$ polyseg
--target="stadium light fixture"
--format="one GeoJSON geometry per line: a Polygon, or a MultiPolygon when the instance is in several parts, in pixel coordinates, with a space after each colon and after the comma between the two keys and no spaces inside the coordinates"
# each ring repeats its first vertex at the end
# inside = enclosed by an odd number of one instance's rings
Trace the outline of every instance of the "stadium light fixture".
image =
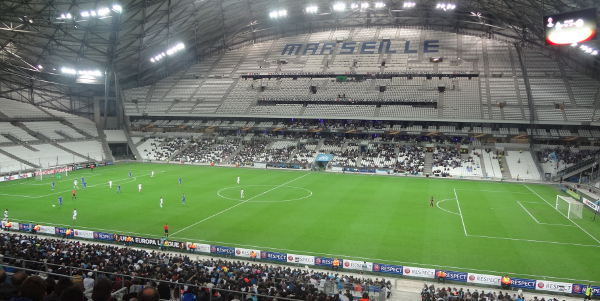
{"type": "MultiPolygon", "coordinates": [[[[123,10],[122,6],[119,4],[114,4],[110,7],[106,6],[98,8],[95,10],[85,10],[80,12],[80,16],[85,19],[88,18],[92,17],[96,17],[100,18],[109,17],[112,13],[117,14],[121,14],[123,10]]],[[[73,17],[68,13],[64,13],[58,18],[61,19],[70,19],[73,17]]]]}
{"type": "Polygon", "coordinates": [[[69,13],[62,13],[57,19],[65,20],[69,20],[73,18],[71,14],[69,13]]]}
{"type": "Polygon", "coordinates": [[[68,75],[74,75],[82,77],[91,77],[93,78],[102,76],[102,72],[100,70],[96,69],[86,69],[78,70],[73,68],[67,67],[62,67],[61,70],[62,73],[68,75]]]}
{"type": "Polygon", "coordinates": [[[318,6],[314,5],[310,5],[305,8],[305,12],[309,14],[316,14],[318,11],[318,6]]]}
{"type": "Polygon", "coordinates": [[[337,2],[333,4],[333,10],[336,11],[341,12],[346,10],[346,4],[343,2],[337,2]]]}
{"type": "Polygon", "coordinates": [[[375,2],[375,4],[374,5],[376,9],[380,9],[385,7],[387,5],[383,2],[375,2]]]}
{"type": "Polygon", "coordinates": [[[436,9],[446,11],[450,11],[455,9],[456,7],[457,6],[453,3],[439,3],[436,5],[436,9]]]}
{"type": "Polygon", "coordinates": [[[403,8],[406,9],[414,8],[416,5],[416,3],[411,1],[405,1],[403,4],[403,8]]]}
{"type": "Polygon", "coordinates": [[[281,9],[277,10],[274,10],[269,13],[269,17],[273,19],[275,19],[282,18],[287,16],[287,10],[285,9],[281,9]]]}
{"type": "Polygon", "coordinates": [[[370,6],[371,5],[367,2],[361,2],[360,4],[360,8],[361,10],[365,10],[369,8],[370,6]]]}
{"type": "Polygon", "coordinates": [[[43,70],[43,66],[39,64],[38,63],[37,67],[39,70],[43,70]]]}
{"type": "Polygon", "coordinates": [[[113,11],[120,14],[122,13],[122,6],[118,4],[114,4],[113,6],[112,4],[112,11],[113,11]]]}
{"type": "Polygon", "coordinates": [[[171,56],[185,49],[185,45],[181,42],[179,42],[172,47],[150,58],[151,63],[156,63],[168,56],[171,56]]]}

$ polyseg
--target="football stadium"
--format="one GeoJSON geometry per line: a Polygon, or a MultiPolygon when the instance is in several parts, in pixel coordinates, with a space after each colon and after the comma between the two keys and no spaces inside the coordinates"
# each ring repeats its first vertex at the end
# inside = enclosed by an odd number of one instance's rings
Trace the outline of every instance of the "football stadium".
{"type": "Polygon", "coordinates": [[[481,300],[550,301],[600,298],[600,44],[597,33],[600,2],[592,0],[306,0],[57,0],[51,1],[5,0],[0,5],[0,208],[3,212],[0,234],[0,301],[159,300],[246,301],[281,300],[337,301],[400,300],[445,301],[481,300]]]}

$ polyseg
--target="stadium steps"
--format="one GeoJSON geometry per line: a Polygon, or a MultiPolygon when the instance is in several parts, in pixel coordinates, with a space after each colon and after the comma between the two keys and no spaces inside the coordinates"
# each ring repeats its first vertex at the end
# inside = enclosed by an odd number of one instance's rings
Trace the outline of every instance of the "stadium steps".
{"type": "Polygon", "coordinates": [[[143,138],[138,144],[134,144],[130,134],[129,122],[126,122],[124,131],[127,141],[128,146],[130,150],[134,155],[137,160],[142,160],[143,157],[141,155],[138,149],[138,146],[142,145],[145,141],[143,138]]]}
{"type": "Polygon", "coordinates": [[[501,171],[503,179],[512,179],[508,166],[508,163],[504,154],[501,158],[501,171]]]}
{"type": "Polygon", "coordinates": [[[101,143],[104,155],[104,158],[107,160],[114,161],[114,158],[111,152],[106,139],[106,135],[102,129],[96,123],[96,127],[99,134],[98,139],[101,143]]]}
{"type": "MultiPolygon", "coordinates": [[[[488,116],[483,117],[486,118],[492,119],[493,116],[492,111],[491,95],[490,84],[490,80],[491,74],[489,66],[489,61],[487,44],[487,40],[482,40],[483,60],[483,65],[485,77],[484,76],[485,97],[488,109],[488,116]]],[[[481,80],[479,82],[480,94],[481,96],[482,85],[481,80]]],[[[502,119],[505,119],[502,112],[502,119]]]]}
{"type": "Polygon", "coordinates": [[[193,145],[193,141],[191,139],[187,141],[187,143],[178,150],[174,152],[168,157],[168,161],[171,161],[180,154],[184,151],[186,150],[193,145]]]}
{"type": "Polygon", "coordinates": [[[484,149],[480,149],[479,151],[480,165],[482,171],[482,175],[484,178],[488,177],[487,172],[485,166],[483,154],[484,149]]]}
{"type": "Polygon", "coordinates": [[[92,136],[88,133],[82,130],[81,130],[68,121],[62,118],[52,114],[51,112],[47,110],[42,106],[38,106],[38,108],[47,114],[59,120],[61,123],[70,127],[77,132],[83,136],[89,139],[94,139],[96,138],[92,136]]]}
{"type": "Polygon", "coordinates": [[[557,62],[561,76],[561,78],[563,81],[565,85],[566,90],[569,97],[569,100],[571,104],[577,106],[570,82],[567,78],[565,67],[560,59],[557,59],[557,62]]]}
{"type": "Polygon", "coordinates": [[[424,174],[430,174],[432,173],[433,157],[433,153],[431,152],[427,152],[425,153],[424,168],[424,174]]]}
{"type": "MultiPolygon", "coordinates": [[[[8,133],[5,133],[4,136],[5,137],[13,142],[13,144],[22,146],[30,150],[35,151],[37,152],[38,150],[29,145],[30,144],[26,142],[21,140],[14,136],[8,133]]],[[[33,142],[35,142],[34,140],[33,142]]]]}
{"type": "Polygon", "coordinates": [[[523,101],[523,96],[521,95],[521,91],[519,88],[519,83],[518,79],[517,68],[515,62],[515,57],[514,59],[512,48],[509,48],[508,54],[509,56],[511,67],[512,74],[514,83],[514,88],[516,92],[517,99],[520,107],[521,113],[521,115],[523,119],[527,119],[527,115],[526,117],[525,112],[523,101]]]}
{"type": "Polygon", "coordinates": [[[22,163],[29,166],[36,168],[40,168],[40,166],[39,165],[28,161],[23,159],[16,156],[11,153],[5,151],[1,149],[0,150],[0,154],[2,154],[13,159],[22,163]]]}

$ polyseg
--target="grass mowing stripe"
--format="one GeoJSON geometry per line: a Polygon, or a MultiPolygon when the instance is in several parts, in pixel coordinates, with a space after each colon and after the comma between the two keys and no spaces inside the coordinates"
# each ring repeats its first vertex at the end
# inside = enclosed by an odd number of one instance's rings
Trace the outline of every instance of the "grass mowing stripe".
{"type": "Polygon", "coordinates": [[[599,240],[591,234],[586,230],[572,220],[570,219],[561,212],[558,210],[553,206],[545,199],[541,196],[535,191],[528,186],[524,184],[525,187],[531,191],[541,199],[547,204],[558,212],[564,217],[584,232],[589,236],[595,241],[599,244],[600,244],[600,240],[599,240]]]}
{"type": "Polygon", "coordinates": [[[284,183],[276,186],[272,188],[245,200],[232,206],[222,210],[197,222],[183,228],[173,233],[172,236],[176,235],[176,234],[186,230],[203,222],[217,216],[230,210],[234,208],[250,201],[253,199],[265,194],[276,189],[309,175],[309,173],[305,173],[307,174],[302,175],[284,183]]]}

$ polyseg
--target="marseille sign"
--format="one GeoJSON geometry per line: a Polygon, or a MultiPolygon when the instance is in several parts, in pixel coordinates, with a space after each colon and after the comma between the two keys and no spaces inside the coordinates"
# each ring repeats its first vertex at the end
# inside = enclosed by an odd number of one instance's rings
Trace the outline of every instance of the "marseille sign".
{"type": "Polygon", "coordinates": [[[438,53],[440,47],[439,40],[424,40],[422,44],[412,41],[400,41],[382,40],[380,41],[354,42],[356,41],[338,42],[308,43],[292,43],[286,44],[281,52],[281,55],[328,55],[336,53],[341,55],[362,54],[388,54],[403,53],[408,54],[421,52],[426,53],[438,53]]]}

